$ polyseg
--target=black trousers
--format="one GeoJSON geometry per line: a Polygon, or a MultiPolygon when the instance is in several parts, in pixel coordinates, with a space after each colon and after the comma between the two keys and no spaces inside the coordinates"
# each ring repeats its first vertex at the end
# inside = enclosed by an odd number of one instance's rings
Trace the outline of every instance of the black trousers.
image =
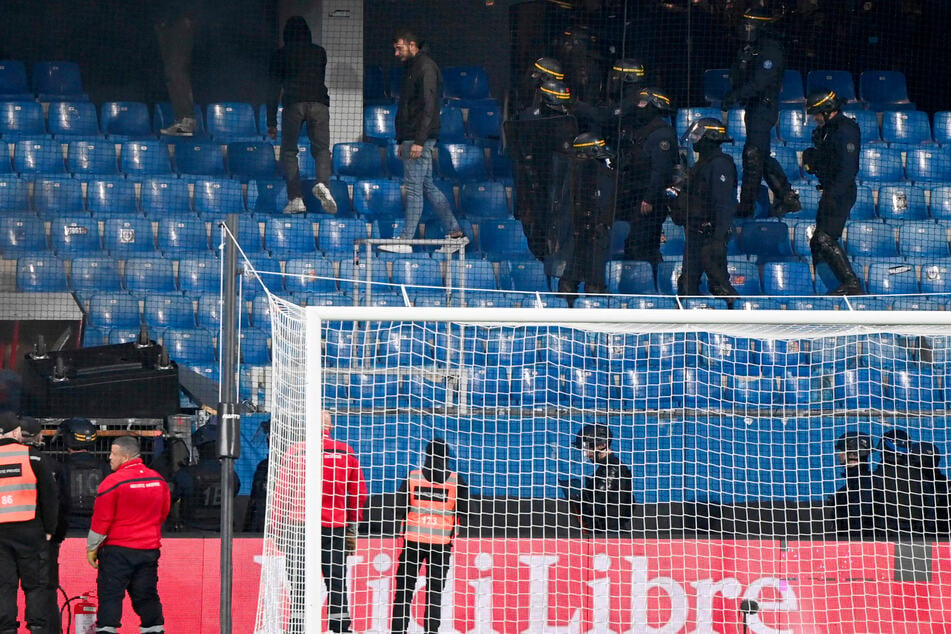
{"type": "Polygon", "coordinates": [[[28,628],[33,633],[47,633],[49,601],[48,597],[49,547],[42,528],[38,522],[31,521],[0,525],[0,634],[16,634],[19,628],[17,598],[18,586],[22,586],[25,597],[25,616],[28,628]]]}
{"type": "Polygon", "coordinates": [[[60,634],[62,630],[62,620],[59,603],[59,561],[58,561],[61,543],[56,541],[49,541],[49,571],[47,583],[48,592],[47,629],[48,634],[60,634]]]}
{"type": "Polygon", "coordinates": [[[146,550],[107,545],[100,548],[97,587],[99,602],[97,618],[97,633],[115,633],[121,625],[123,597],[127,591],[134,610],[141,620],[141,633],[146,634],[164,633],[164,619],[161,601],[157,590],[159,549],[146,550]]]}
{"type": "Polygon", "coordinates": [[[300,197],[302,193],[300,172],[298,161],[298,141],[302,124],[306,122],[308,136],[311,146],[311,153],[315,157],[317,181],[327,185],[331,174],[332,162],[330,150],[329,115],[329,107],[319,102],[299,102],[284,106],[282,113],[282,127],[280,157],[281,166],[284,176],[289,200],[300,197]]]}
{"type": "Polygon", "coordinates": [[[394,600],[391,627],[391,634],[405,634],[408,628],[411,608],[416,582],[423,564],[427,566],[425,625],[425,634],[438,634],[441,618],[441,598],[446,578],[448,574],[452,544],[430,544],[404,540],[404,547],[399,557],[396,575],[396,592],[394,600]]]}
{"type": "Polygon", "coordinates": [[[193,19],[185,16],[170,21],[161,20],[155,26],[167,89],[176,120],[194,116],[194,102],[190,75],[195,37],[195,23],[193,19]]]}
{"type": "MultiPolygon", "coordinates": [[[[321,569],[328,595],[327,608],[329,627],[332,632],[346,632],[351,630],[346,583],[347,570],[346,527],[321,527],[322,550],[321,569]]],[[[284,550],[286,556],[291,595],[291,620],[303,623],[305,594],[304,545],[302,541],[298,541],[295,547],[284,550]]],[[[303,631],[296,628],[292,625],[291,631],[303,631]]]]}

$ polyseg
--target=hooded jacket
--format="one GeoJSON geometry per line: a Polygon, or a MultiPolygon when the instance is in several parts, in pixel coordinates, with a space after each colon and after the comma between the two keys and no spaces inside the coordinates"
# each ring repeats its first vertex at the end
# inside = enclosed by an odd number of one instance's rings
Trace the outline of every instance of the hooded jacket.
{"type": "Polygon", "coordinates": [[[311,43],[311,32],[303,16],[292,16],[286,22],[283,33],[284,46],[273,53],[269,64],[269,83],[267,103],[267,126],[272,127],[277,125],[277,105],[281,100],[285,107],[298,102],[317,102],[329,106],[330,100],[325,81],[327,58],[326,50],[321,46],[311,43]]]}

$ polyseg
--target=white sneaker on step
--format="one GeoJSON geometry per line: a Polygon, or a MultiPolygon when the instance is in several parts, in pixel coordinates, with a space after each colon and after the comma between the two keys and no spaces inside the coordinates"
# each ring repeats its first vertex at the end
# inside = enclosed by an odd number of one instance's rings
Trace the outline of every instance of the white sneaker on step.
{"type": "Polygon", "coordinates": [[[319,200],[323,208],[326,213],[334,214],[337,213],[337,205],[331,194],[329,189],[325,184],[317,182],[313,187],[312,190],[313,195],[319,200]]]}
{"type": "Polygon", "coordinates": [[[297,214],[306,212],[306,207],[301,197],[297,197],[290,200],[284,208],[283,211],[284,214],[297,214]]]}

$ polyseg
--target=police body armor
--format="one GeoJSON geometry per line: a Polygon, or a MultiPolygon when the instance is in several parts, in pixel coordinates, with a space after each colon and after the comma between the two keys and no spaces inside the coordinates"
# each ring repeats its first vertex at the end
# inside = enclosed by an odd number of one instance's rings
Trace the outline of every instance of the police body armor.
{"type": "Polygon", "coordinates": [[[83,452],[70,454],[66,458],[64,464],[64,479],[68,488],[67,492],[70,506],[69,528],[89,529],[93,512],[93,508],[99,486],[105,476],[105,464],[92,454],[83,452]]]}
{"type": "Polygon", "coordinates": [[[710,171],[709,167],[712,160],[720,155],[715,155],[710,157],[698,159],[692,168],[688,170],[686,179],[678,196],[670,202],[670,216],[675,223],[681,226],[702,227],[712,222],[710,206],[710,171]]]}
{"type": "Polygon", "coordinates": [[[618,148],[617,167],[618,173],[617,184],[617,219],[629,220],[640,212],[634,209],[634,205],[643,199],[651,178],[651,162],[644,143],[652,133],[669,125],[659,116],[644,126],[636,128],[629,122],[622,121],[620,142],[618,148]]]}
{"type": "Polygon", "coordinates": [[[190,466],[185,468],[192,480],[192,487],[191,494],[182,497],[181,518],[186,525],[197,529],[213,531],[220,528],[221,507],[222,499],[221,468],[217,459],[199,461],[197,465],[190,466]]]}
{"type": "Polygon", "coordinates": [[[568,280],[586,282],[586,292],[602,292],[604,288],[604,268],[609,255],[610,230],[614,219],[614,196],[615,172],[604,161],[569,153],[559,153],[554,160],[553,176],[556,181],[552,201],[552,220],[548,236],[548,247],[550,255],[545,262],[546,274],[568,280]]]}

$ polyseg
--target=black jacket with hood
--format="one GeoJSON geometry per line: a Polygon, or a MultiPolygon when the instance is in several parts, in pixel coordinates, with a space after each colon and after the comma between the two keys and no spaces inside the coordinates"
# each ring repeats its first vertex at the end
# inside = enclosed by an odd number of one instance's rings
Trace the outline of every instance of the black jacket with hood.
{"type": "Polygon", "coordinates": [[[267,126],[272,127],[277,125],[277,107],[283,91],[282,103],[285,107],[298,102],[317,102],[329,106],[330,100],[325,81],[327,58],[326,50],[321,46],[312,43],[310,30],[304,18],[300,16],[292,16],[287,21],[284,28],[284,46],[273,53],[269,65],[269,83],[267,103],[267,126]]]}

